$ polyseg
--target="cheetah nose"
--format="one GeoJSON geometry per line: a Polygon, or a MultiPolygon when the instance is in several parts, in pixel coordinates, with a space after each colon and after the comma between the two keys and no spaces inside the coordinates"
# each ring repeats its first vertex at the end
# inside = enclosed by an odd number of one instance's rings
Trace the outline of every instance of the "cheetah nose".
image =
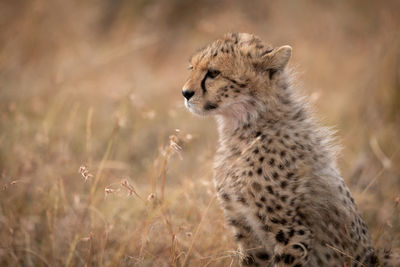
{"type": "Polygon", "coordinates": [[[195,92],[190,90],[183,90],[182,93],[184,97],[188,100],[195,94],[195,92]]]}

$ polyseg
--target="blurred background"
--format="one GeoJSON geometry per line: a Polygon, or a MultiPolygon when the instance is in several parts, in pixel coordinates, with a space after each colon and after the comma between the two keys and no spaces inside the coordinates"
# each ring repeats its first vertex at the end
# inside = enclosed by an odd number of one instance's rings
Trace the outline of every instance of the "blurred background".
{"type": "Polygon", "coordinates": [[[3,0],[0,4],[0,266],[216,266],[237,265],[238,255],[231,234],[225,223],[217,202],[212,182],[212,162],[217,137],[214,119],[193,117],[184,107],[180,89],[188,75],[188,59],[193,52],[229,31],[254,33],[275,46],[289,44],[294,48],[290,66],[296,70],[298,88],[310,98],[319,119],[326,125],[334,126],[343,149],[338,160],[343,175],[369,227],[376,248],[400,248],[400,111],[400,2],[395,0],[377,1],[314,0],[286,1],[136,0],[91,0],[87,1],[3,0]]]}

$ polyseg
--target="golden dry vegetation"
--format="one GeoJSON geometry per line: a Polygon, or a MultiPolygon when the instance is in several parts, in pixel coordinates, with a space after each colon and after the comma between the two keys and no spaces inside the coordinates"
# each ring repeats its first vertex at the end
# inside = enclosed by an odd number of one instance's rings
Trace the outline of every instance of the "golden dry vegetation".
{"type": "Polygon", "coordinates": [[[215,122],[210,118],[201,119],[193,116],[184,107],[180,89],[187,75],[187,58],[197,49],[228,31],[252,32],[276,46],[290,44],[295,51],[290,65],[296,69],[298,86],[311,99],[319,118],[326,124],[336,126],[338,139],[343,147],[339,160],[341,170],[369,227],[376,247],[400,249],[400,60],[399,1],[327,1],[238,1],[183,0],[161,1],[97,0],[85,1],[5,0],[0,5],[0,266],[228,266],[237,264],[238,254],[217,202],[212,182],[212,162],[217,136],[215,122]]]}

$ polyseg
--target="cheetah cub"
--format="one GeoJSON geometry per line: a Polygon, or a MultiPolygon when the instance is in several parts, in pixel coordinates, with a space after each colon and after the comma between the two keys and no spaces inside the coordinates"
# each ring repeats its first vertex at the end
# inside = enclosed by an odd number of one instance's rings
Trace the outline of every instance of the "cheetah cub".
{"type": "Polygon", "coordinates": [[[296,88],[290,84],[290,72],[286,66],[291,56],[291,46],[274,48],[264,43],[256,36],[244,33],[231,33],[212,43],[191,57],[191,73],[182,90],[186,106],[192,113],[203,116],[214,115],[218,121],[219,143],[214,165],[214,184],[227,221],[231,226],[241,255],[241,264],[259,266],[379,266],[366,226],[359,214],[353,198],[340,175],[335,162],[335,151],[331,141],[329,130],[320,126],[309,112],[305,100],[296,94],[296,88]]]}

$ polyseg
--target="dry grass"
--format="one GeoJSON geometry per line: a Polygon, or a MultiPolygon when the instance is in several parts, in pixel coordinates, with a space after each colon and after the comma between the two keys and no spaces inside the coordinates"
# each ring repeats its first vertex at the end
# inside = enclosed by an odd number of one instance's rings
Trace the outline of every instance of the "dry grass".
{"type": "Polygon", "coordinates": [[[229,30],[252,32],[276,45],[290,44],[295,49],[291,65],[296,67],[303,91],[310,96],[324,123],[336,126],[343,148],[339,162],[344,177],[352,192],[367,223],[376,247],[400,249],[400,143],[400,102],[399,5],[397,1],[252,1],[251,5],[240,1],[229,2],[191,1],[94,1],[2,1],[0,8],[0,266],[236,266],[239,256],[216,200],[212,180],[212,160],[217,139],[215,123],[210,119],[198,119],[184,110],[180,89],[186,76],[187,59],[194,50],[229,30]]]}

